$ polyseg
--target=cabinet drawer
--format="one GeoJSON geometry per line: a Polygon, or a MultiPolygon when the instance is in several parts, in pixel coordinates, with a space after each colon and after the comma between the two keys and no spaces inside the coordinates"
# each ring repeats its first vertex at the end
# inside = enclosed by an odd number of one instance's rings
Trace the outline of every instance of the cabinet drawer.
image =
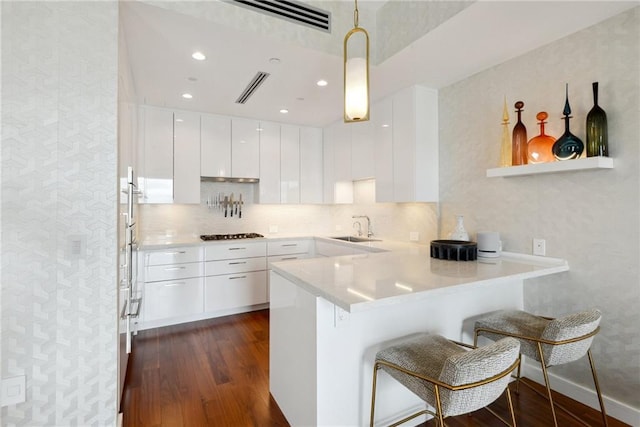
{"type": "Polygon", "coordinates": [[[302,253],[304,254],[292,254],[273,256],[269,256],[268,259],[268,263],[270,269],[270,263],[275,262],[302,259],[308,258],[311,256],[307,253],[302,253]]]}
{"type": "Polygon", "coordinates": [[[209,261],[205,263],[205,276],[219,275],[264,270],[266,269],[266,261],[265,257],[255,257],[257,258],[236,259],[216,261],[209,261]]]}
{"type": "Polygon", "coordinates": [[[266,242],[244,242],[238,241],[238,242],[219,244],[212,244],[205,247],[205,261],[213,261],[229,259],[244,258],[266,256],[266,242]]]}
{"type": "Polygon", "coordinates": [[[267,243],[267,252],[269,256],[290,254],[307,253],[309,252],[310,244],[310,240],[290,240],[286,241],[276,241],[267,243]]]}
{"type": "Polygon", "coordinates": [[[264,303],[268,302],[267,281],[267,276],[266,271],[254,272],[217,276],[206,277],[204,287],[205,291],[204,302],[204,308],[205,312],[241,307],[264,303]]]}
{"type": "Polygon", "coordinates": [[[144,262],[146,266],[162,265],[202,261],[202,247],[183,247],[181,248],[175,248],[159,250],[145,251],[145,255],[144,262]]]}
{"type": "Polygon", "coordinates": [[[181,280],[150,283],[145,283],[144,308],[144,322],[148,321],[197,314],[203,311],[203,278],[193,278],[181,280]]]}
{"type": "Polygon", "coordinates": [[[146,267],[145,276],[145,282],[153,282],[167,280],[172,280],[190,278],[202,276],[202,265],[201,261],[196,263],[172,264],[168,265],[150,266],[146,267]]]}

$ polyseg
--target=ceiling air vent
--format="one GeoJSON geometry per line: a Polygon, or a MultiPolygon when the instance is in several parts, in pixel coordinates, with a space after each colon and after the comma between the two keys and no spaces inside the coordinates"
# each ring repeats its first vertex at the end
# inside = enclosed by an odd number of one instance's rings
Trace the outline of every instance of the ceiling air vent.
{"type": "Polygon", "coordinates": [[[329,12],[299,2],[288,0],[229,0],[234,4],[245,7],[258,12],[277,17],[326,32],[331,33],[331,16],[329,12]]]}
{"type": "Polygon", "coordinates": [[[235,102],[241,104],[245,104],[247,101],[261,85],[266,79],[270,74],[265,72],[259,71],[254,77],[236,100],[235,102]]]}

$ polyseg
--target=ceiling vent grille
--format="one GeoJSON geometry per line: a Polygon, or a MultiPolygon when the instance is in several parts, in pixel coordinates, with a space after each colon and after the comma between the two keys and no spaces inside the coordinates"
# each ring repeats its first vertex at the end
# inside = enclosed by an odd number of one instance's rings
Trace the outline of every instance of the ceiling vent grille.
{"type": "Polygon", "coordinates": [[[229,0],[234,4],[248,8],[255,11],[280,18],[326,32],[331,33],[331,17],[330,12],[320,9],[298,2],[290,0],[229,0]]]}
{"type": "Polygon", "coordinates": [[[255,92],[262,84],[270,74],[265,72],[259,71],[254,77],[236,100],[235,102],[241,104],[245,104],[247,101],[255,92]]]}

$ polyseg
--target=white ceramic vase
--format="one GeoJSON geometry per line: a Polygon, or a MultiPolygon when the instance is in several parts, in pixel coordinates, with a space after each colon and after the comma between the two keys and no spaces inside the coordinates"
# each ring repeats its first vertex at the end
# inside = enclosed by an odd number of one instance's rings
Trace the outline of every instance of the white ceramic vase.
{"type": "Polygon", "coordinates": [[[465,241],[469,241],[469,235],[465,229],[463,220],[464,220],[462,215],[456,215],[456,226],[454,230],[450,233],[449,238],[451,240],[465,241]]]}

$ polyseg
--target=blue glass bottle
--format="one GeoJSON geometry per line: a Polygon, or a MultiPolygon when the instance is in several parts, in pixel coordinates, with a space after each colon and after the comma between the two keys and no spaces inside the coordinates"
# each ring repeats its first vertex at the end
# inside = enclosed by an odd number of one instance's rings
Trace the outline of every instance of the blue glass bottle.
{"type": "Polygon", "coordinates": [[[566,98],[563,112],[565,123],[565,132],[553,145],[552,150],[554,155],[557,160],[567,160],[579,158],[584,150],[584,143],[576,136],[570,132],[570,118],[571,110],[568,99],[568,83],[566,86],[566,98]]]}

